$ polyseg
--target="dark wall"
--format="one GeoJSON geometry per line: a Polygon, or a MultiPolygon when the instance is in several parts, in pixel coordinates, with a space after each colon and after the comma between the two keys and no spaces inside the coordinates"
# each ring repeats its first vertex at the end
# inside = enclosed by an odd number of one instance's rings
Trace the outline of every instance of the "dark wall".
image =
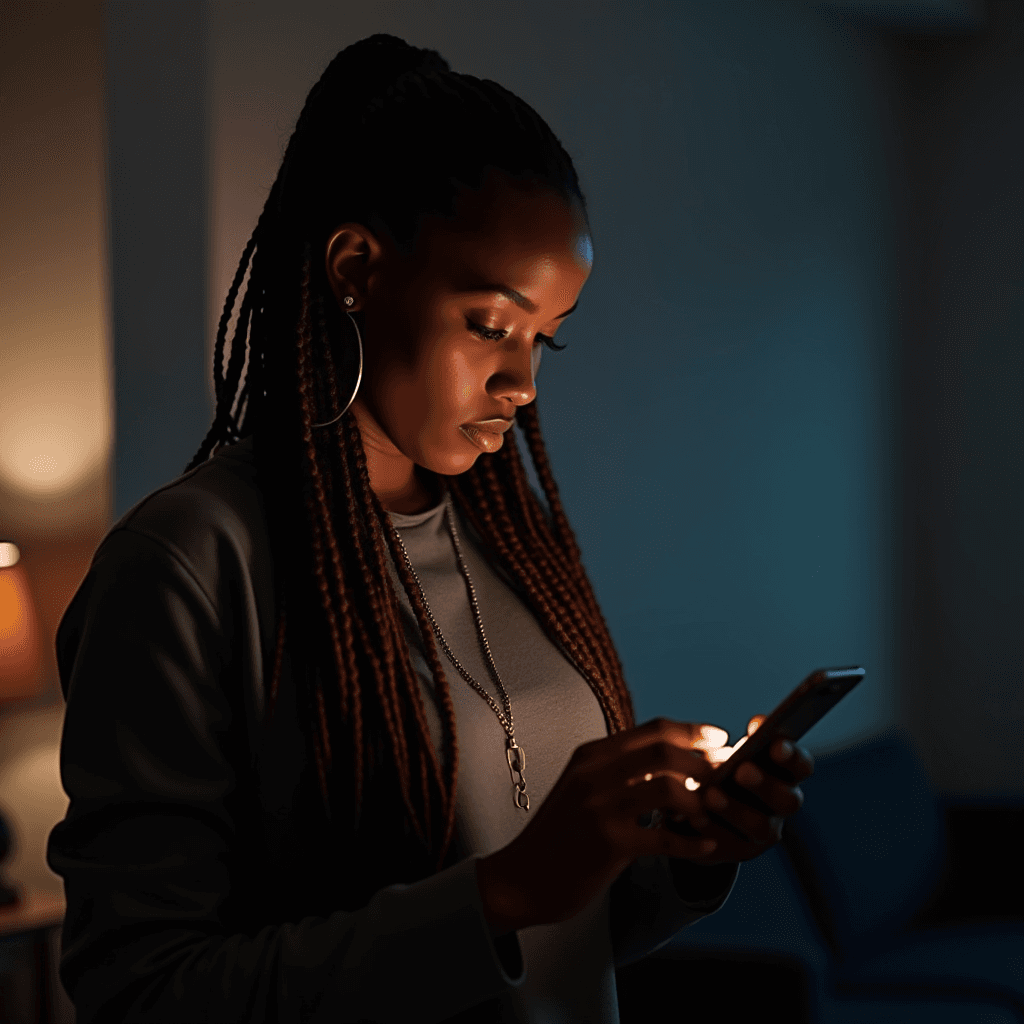
{"type": "Polygon", "coordinates": [[[907,56],[891,35],[914,26],[845,18],[859,4],[691,3],[583,4],[521,3],[513,20],[500,7],[467,3],[258,3],[110,5],[111,223],[118,414],[116,514],[182,471],[211,422],[210,330],[307,90],[336,50],[376,30],[440,49],[455,69],[494,78],[524,96],[548,119],[576,160],[591,207],[596,266],[558,354],[547,353],[538,381],[542,416],[556,474],[636,699],[637,715],[715,721],[736,733],[817,664],[863,663],[870,673],[862,687],[808,736],[813,750],[848,743],[897,721],[912,725],[943,786],[965,783],[975,793],[1006,785],[1019,752],[1020,542],[1012,527],[1020,518],[1020,236],[1019,26],[1010,3],[977,39],[968,4],[947,4],[945,58],[907,56]],[[951,754],[967,748],[974,768],[964,773],[951,754]]]}
{"type": "Polygon", "coordinates": [[[710,720],[738,732],[818,665],[864,663],[870,673],[863,687],[809,737],[819,747],[867,734],[891,722],[895,712],[893,542],[895,292],[886,69],[873,36],[808,5],[764,3],[517,4],[515,19],[501,6],[449,0],[443,3],[216,4],[210,8],[213,124],[212,268],[218,305],[264,200],[305,93],[336,50],[376,30],[440,49],[455,69],[496,79],[526,98],[547,118],[576,160],[590,205],[595,247],[594,272],[564,333],[566,352],[545,354],[538,399],[554,468],[635,696],[638,715],[710,720]]]}
{"type": "Polygon", "coordinates": [[[912,254],[906,284],[905,357],[903,371],[906,501],[905,719],[911,724],[937,785],[951,795],[1001,799],[1024,796],[1024,538],[1020,525],[1024,522],[1024,6],[1014,2],[990,3],[985,30],[964,39],[908,40],[901,48],[907,146],[913,180],[919,183],[908,204],[912,254]]]}
{"type": "Polygon", "coordinates": [[[110,304],[114,359],[115,433],[113,492],[115,520],[151,490],[178,476],[199,445],[213,416],[205,382],[211,371],[203,363],[207,294],[207,230],[206,3],[151,4],[112,0],[106,4],[106,60],[108,128],[110,304]]]}

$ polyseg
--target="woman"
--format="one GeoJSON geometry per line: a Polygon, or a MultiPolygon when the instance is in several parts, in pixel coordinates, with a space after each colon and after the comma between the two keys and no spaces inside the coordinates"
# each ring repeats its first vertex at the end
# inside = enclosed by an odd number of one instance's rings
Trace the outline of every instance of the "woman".
{"type": "Polygon", "coordinates": [[[84,1024],[90,1021],[617,1020],[614,966],[639,958],[724,901],[740,864],[776,842],[812,765],[805,750],[775,749],[781,777],[745,780],[776,815],[732,804],[722,811],[736,833],[708,822],[700,789],[712,728],[659,719],[635,727],[630,695],[546,460],[534,397],[541,351],[575,307],[592,265],[586,207],[570,158],[535,111],[495,83],[453,73],[439,55],[378,34],[342,50],[310,93],[227,299],[215,350],[216,420],[185,474],[137,504],[109,531],[61,624],[56,645],[67,706],[61,765],[70,811],[50,836],[49,864],[64,877],[68,904],[60,975],[84,1024]],[[546,500],[529,487],[511,424],[523,432],[546,500]],[[700,831],[685,837],[657,824],[663,810],[700,831]],[[225,372],[222,361],[233,308],[248,273],[225,372]]]}

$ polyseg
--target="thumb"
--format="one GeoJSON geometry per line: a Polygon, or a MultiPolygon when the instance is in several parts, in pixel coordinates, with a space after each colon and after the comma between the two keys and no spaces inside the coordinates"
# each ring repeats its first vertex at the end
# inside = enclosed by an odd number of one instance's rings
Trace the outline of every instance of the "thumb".
{"type": "Polygon", "coordinates": [[[695,729],[691,743],[692,748],[706,752],[717,749],[728,742],[728,732],[723,728],[707,723],[702,723],[695,729]]]}
{"type": "Polygon", "coordinates": [[[760,714],[753,717],[750,720],[747,727],[747,735],[749,736],[754,734],[754,733],[766,719],[767,715],[760,714]]]}

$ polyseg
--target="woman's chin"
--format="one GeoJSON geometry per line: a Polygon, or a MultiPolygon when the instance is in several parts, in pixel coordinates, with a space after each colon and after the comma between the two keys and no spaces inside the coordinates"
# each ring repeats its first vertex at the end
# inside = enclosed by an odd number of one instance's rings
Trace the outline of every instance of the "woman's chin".
{"type": "Polygon", "coordinates": [[[419,464],[442,476],[457,476],[470,470],[481,455],[486,454],[481,451],[473,452],[459,452],[447,453],[443,458],[431,459],[428,464],[421,463],[419,464]]]}

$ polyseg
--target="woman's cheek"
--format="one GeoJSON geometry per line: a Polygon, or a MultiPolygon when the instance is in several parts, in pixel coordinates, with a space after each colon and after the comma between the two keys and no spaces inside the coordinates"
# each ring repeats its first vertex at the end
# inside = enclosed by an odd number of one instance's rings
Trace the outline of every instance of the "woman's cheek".
{"type": "Polygon", "coordinates": [[[437,393],[434,397],[439,406],[443,406],[445,419],[458,419],[460,424],[468,418],[473,419],[473,405],[475,396],[476,378],[468,361],[462,353],[456,351],[446,363],[437,378],[437,393]]]}

